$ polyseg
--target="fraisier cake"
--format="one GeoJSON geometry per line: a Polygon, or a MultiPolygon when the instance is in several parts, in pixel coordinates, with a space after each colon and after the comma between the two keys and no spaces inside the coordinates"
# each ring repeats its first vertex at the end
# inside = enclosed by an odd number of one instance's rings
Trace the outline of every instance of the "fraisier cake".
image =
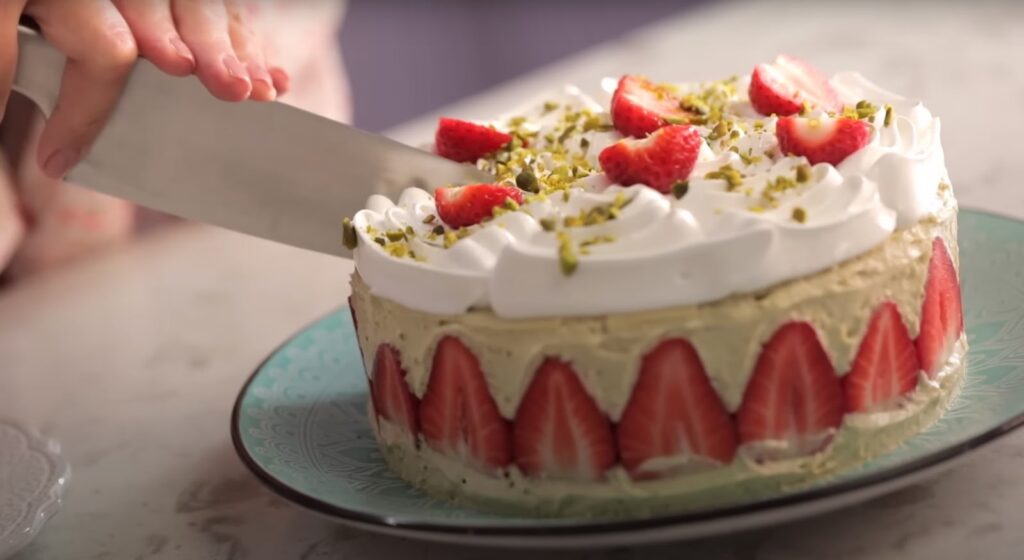
{"type": "Polygon", "coordinates": [[[434,144],[438,154],[494,173],[494,184],[407,189],[396,203],[377,195],[346,226],[346,242],[356,250],[351,303],[371,388],[371,415],[381,450],[394,472],[426,492],[490,511],[561,516],[635,516],[749,499],[813,482],[893,449],[940,418],[962,382],[966,349],[957,269],[956,202],[946,173],[937,120],[924,106],[878,88],[854,72],[826,78],[801,60],[782,56],[745,77],[697,84],[656,83],[630,74],[620,79],[609,104],[597,103],[573,88],[489,125],[442,118],[434,144]]]}

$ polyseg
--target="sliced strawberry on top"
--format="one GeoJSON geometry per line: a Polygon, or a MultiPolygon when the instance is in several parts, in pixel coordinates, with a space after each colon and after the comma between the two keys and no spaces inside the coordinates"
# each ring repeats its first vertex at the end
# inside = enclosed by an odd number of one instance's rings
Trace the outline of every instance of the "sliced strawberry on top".
{"type": "Polygon", "coordinates": [[[611,109],[612,122],[617,131],[626,136],[642,138],[666,125],[685,123],[694,114],[680,107],[680,100],[665,87],[657,85],[642,77],[625,74],[620,80],[612,98],[611,109]]]}
{"type": "Polygon", "coordinates": [[[960,288],[956,270],[942,237],[936,237],[933,241],[922,309],[920,330],[916,343],[921,368],[932,378],[942,368],[952,351],[955,343],[963,331],[963,317],[960,288]]]}
{"type": "Polygon", "coordinates": [[[418,432],[418,425],[415,396],[410,391],[405,379],[405,373],[402,367],[398,351],[387,343],[378,345],[374,362],[372,377],[370,381],[371,396],[376,415],[407,430],[412,436],[418,432]]]}
{"type": "Polygon", "coordinates": [[[474,225],[492,216],[494,208],[504,205],[507,199],[520,204],[524,201],[521,189],[512,186],[492,184],[476,184],[459,187],[440,187],[435,190],[435,201],[438,215],[444,223],[451,227],[456,228],[474,225]]]}
{"type": "Polygon", "coordinates": [[[463,343],[453,336],[446,336],[439,341],[435,350],[428,386],[419,407],[419,420],[423,437],[431,447],[440,452],[455,456],[481,469],[493,471],[507,466],[512,460],[510,424],[501,416],[484,378],[476,357],[463,343]]]}
{"type": "Polygon", "coordinates": [[[737,413],[737,425],[741,444],[768,440],[788,442],[791,446],[789,454],[804,454],[816,452],[827,440],[828,430],[840,427],[844,412],[844,399],[840,381],[812,326],[805,322],[790,322],[780,327],[764,346],[745,390],[742,403],[737,413]]]}
{"type": "Polygon", "coordinates": [[[697,456],[725,464],[732,462],[737,446],[737,433],[731,418],[711,384],[697,352],[687,340],[671,339],[661,343],[644,357],[638,379],[617,428],[616,436],[622,463],[633,478],[653,478],[667,473],[644,468],[644,464],[651,459],[682,455],[697,456]]]}
{"type": "Polygon", "coordinates": [[[587,392],[570,365],[555,358],[548,358],[538,368],[518,407],[513,427],[515,462],[524,473],[531,477],[590,481],[599,479],[616,463],[616,453],[611,424],[587,392]]]}
{"type": "Polygon", "coordinates": [[[450,118],[442,117],[435,134],[435,150],[438,155],[459,162],[474,162],[481,158],[499,150],[513,140],[511,135],[497,130],[491,127],[467,121],[450,118]]]}
{"type": "Polygon", "coordinates": [[[835,118],[827,117],[815,118],[781,117],[776,124],[776,135],[780,150],[786,154],[806,157],[811,164],[826,163],[837,165],[847,157],[867,145],[871,134],[870,124],[860,120],[842,117],[835,118]]]}
{"type": "Polygon", "coordinates": [[[878,306],[872,316],[852,364],[851,370],[842,378],[847,410],[853,412],[861,412],[879,410],[893,404],[895,399],[913,390],[917,385],[920,368],[917,351],[895,303],[888,301],[878,306]]]}
{"type": "Polygon", "coordinates": [[[641,183],[664,193],[670,192],[673,184],[687,178],[694,168],[703,141],[697,129],[689,124],[664,126],[646,138],[640,139],[625,138],[607,147],[599,153],[599,162],[604,172],[610,180],[624,186],[641,183]]]}
{"type": "Polygon", "coordinates": [[[838,111],[840,106],[838,95],[827,79],[816,69],[804,61],[785,55],[779,55],[772,64],[758,64],[752,74],[748,92],[751,103],[756,110],[763,115],[773,115],[786,116],[799,113],[806,102],[809,106],[827,111],[838,111]]]}

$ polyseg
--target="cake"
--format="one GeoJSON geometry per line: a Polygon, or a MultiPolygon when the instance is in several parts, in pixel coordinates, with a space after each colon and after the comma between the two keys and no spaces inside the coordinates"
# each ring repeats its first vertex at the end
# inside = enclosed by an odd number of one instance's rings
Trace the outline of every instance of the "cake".
{"type": "Polygon", "coordinates": [[[939,122],[922,104],[882,90],[855,72],[826,76],[798,58],[780,56],[745,76],[700,83],[664,83],[633,75],[606,81],[607,102],[597,102],[572,86],[489,123],[441,118],[432,147],[438,154],[490,172],[494,183],[406,189],[396,202],[376,194],[345,226],[345,243],[354,249],[351,308],[369,381],[371,421],[383,456],[397,475],[432,495],[491,512],[539,516],[631,517],[755,499],[817,482],[890,451],[940,418],[964,378],[966,346],[958,276],[957,206],[944,163],[939,122]]]}

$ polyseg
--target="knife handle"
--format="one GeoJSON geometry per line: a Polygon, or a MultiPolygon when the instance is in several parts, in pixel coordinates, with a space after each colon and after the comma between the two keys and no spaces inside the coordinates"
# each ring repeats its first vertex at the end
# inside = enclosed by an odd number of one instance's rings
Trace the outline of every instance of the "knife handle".
{"type": "Polygon", "coordinates": [[[66,57],[45,40],[40,33],[28,26],[18,25],[18,60],[12,89],[25,96],[39,107],[47,118],[51,114],[59,95],[61,78],[66,57]]]}

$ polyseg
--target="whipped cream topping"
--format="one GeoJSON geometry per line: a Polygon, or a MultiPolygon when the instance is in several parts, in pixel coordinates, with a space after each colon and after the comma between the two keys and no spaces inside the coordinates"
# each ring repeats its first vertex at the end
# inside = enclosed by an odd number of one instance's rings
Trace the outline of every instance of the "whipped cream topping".
{"type": "MultiPolygon", "coordinates": [[[[471,229],[448,247],[430,232],[439,224],[432,194],[420,189],[408,188],[396,203],[375,194],[353,220],[360,241],[354,253],[358,271],[373,293],[426,313],[455,314],[486,307],[503,318],[600,315],[710,302],[737,293],[749,293],[828,268],[878,246],[895,231],[909,226],[941,209],[940,183],[949,182],[939,138],[940,124],[922,104],[880,89],[856,73],[840,73],[830,80],[844,104],[851,106],[861,100],[893,107],[892,123],[885,127],[883,110],[870,117],[874,128],[869,143],[836,166],[824,163],[813,166],[805,180],[778,188],[779,177],[792,178],[807,159],[778,154],[774,118],[757,115],[746,96],[747,82],[736,83],[726,108],[738,125],[731,137],[719,138],[711,128],[697,126],[705,140],[685,196],[679,199],[640,185],[625,187],[609,184],[596,160],[601,150],[622,137],[605,126],[564,132],[565,113],[583,110],[606,117],[605,106],[570,87],[544,105],[517,114],[522,126],[542,137],[556,133],[566,136],[566,155],[594,172],[571,180],[569,189],[547,197],[531,197],[520,211],[504,213],[471,229]],[[545,220],[559,222],[597,207],[620,206],[618,218],[582,227],[559,228],[557,234],[542,227],[545,220]],[[407,245],[414,257],[392,253],[375,241],[383,231],[411,230],[407,245]],[[563,274],[558,248],[567,241],[582,250],[574,274],[563,274]],[[741,184],[705,176],[727,165],[743,174],[741,184]]],[[[540,155],[537,165],[551,169],[558,164],[540,155]]],[[[705,84],[679,85],[682,91],[700,91],[705,84]]],[[[495,123],[499,128],[508,127],[508,118],[495,123]]],[[[494,162],[478,161],[485,169],[494,162]]]]}

